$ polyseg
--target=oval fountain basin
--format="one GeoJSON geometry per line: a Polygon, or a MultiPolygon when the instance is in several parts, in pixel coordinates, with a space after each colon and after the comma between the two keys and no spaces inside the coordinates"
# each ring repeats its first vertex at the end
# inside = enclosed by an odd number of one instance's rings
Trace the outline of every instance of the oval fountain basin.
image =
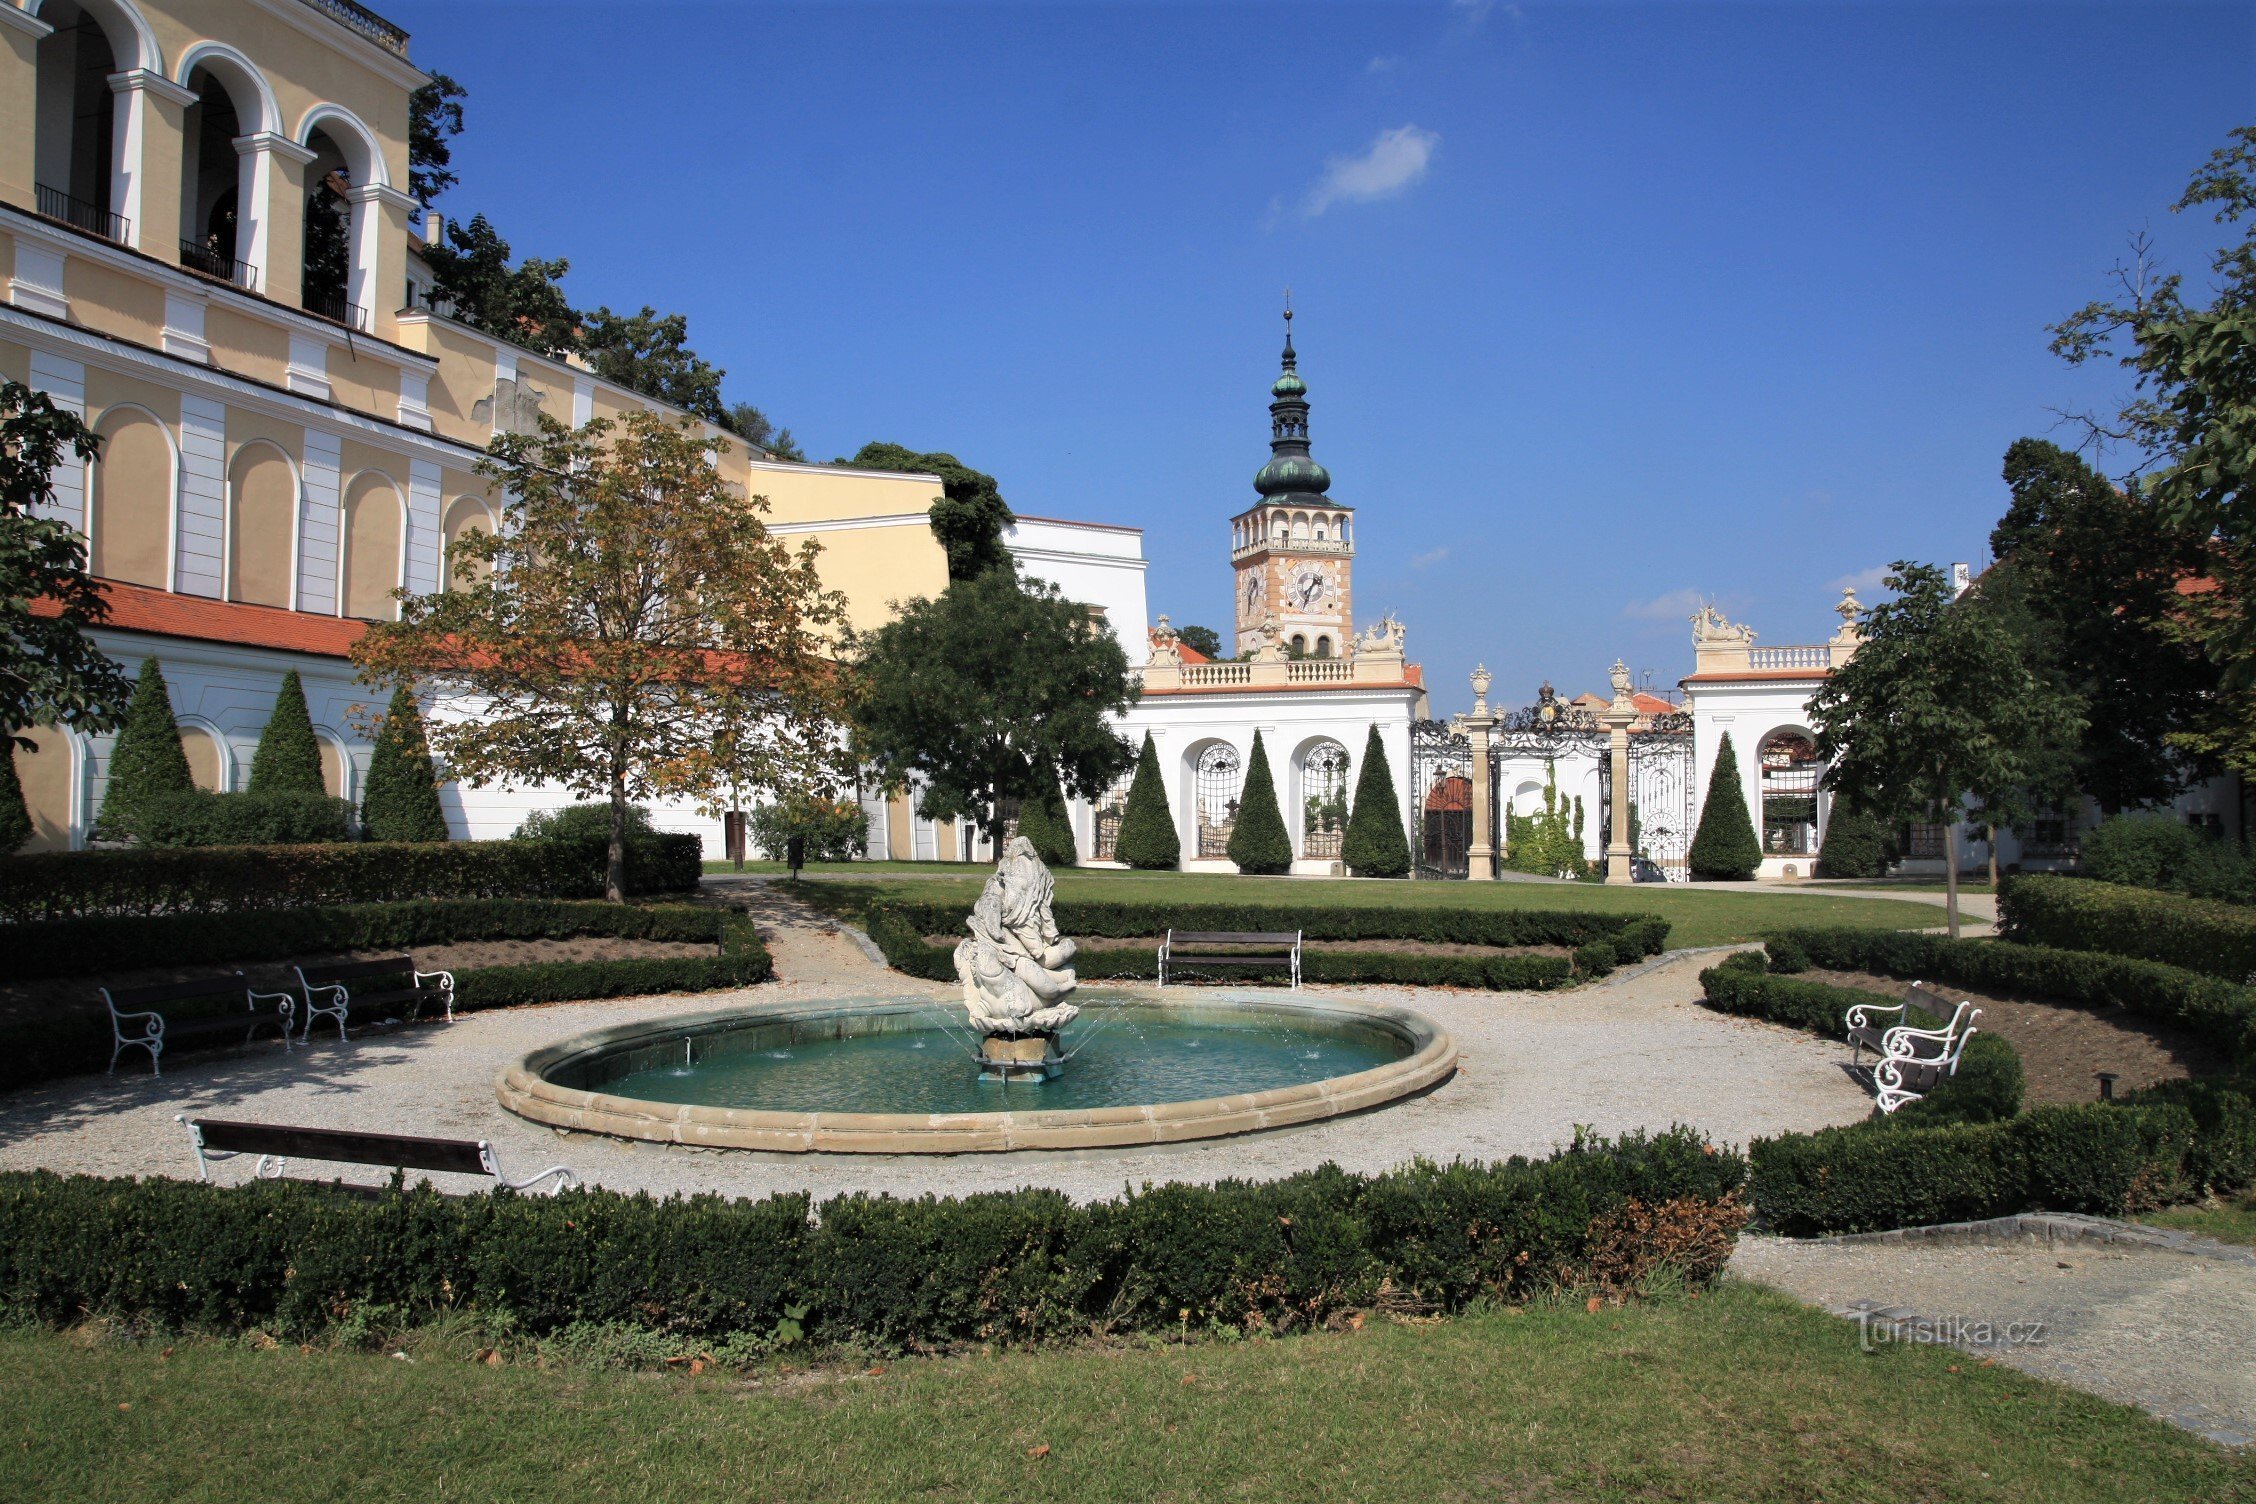
{"type": "Polygon", "coordinates": [[[1170,1002],[1083,992],[1084,1012],[1059,1039],[1067,1063],[1055,1079],[999,1081],[982,1077],[960,1008],[905,1000],[762,1006],[682,1016],[602,1030],[535,1052],[502,1075],[498,1096],[512,1112],[556,1126],[701,1145],[794,1151],[940,1153],[1139,1144],[1250,1132],[1362,1110],[1428,1088],[1452,1070],[1455,1050],[1440,1029],[1408,1010],[1366,1004],[1263,997],[1170,1002]]]}

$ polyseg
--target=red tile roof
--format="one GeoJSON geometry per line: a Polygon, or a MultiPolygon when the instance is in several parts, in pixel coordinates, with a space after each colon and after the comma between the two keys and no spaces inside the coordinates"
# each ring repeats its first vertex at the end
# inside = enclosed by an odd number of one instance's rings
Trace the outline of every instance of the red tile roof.
{"type": "MultiPolygon", "coordinates": [[[[184,639],[258,647],[343,658],[368,627],[365,621],[185,595],[116,581],[100,581],[109,609],[105,627],[184,639]]],[[[60,608],[51,599],[32,602],[34,615],[55,616],[60,608]]]]}

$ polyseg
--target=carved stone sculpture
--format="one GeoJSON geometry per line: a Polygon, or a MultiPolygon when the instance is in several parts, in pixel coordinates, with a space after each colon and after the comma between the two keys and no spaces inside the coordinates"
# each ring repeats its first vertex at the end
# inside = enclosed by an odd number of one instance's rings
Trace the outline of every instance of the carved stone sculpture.
{"type": "Polygon", "coordinates": [[[1753,644],[1757,635],[1753,629],[1742,624],[1734,624],[1711,603],[1704,603],[1699,612],[1690,618],[1695,645],[1710,644],[1753,644]]]}
{"type": "Polygon", "coordinates": [[[1078,985],[1071,963],[1078,947],[1059,935],[1051,909],[1055,883],[1027,837],[1012,837],[967,920],[970,935],[958,945],[953,957],[971,1024],[985,1036],[1052,1035],[1080,1014],[1080,1008],[1066,1000],[1078,985]]]}

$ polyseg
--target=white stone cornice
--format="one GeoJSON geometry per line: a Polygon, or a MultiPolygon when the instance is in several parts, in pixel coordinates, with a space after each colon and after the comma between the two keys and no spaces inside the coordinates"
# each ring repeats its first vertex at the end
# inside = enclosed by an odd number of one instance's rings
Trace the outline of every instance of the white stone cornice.
{"type": "Polygon", "coordinates": [[[769,522],[765,529],[773,535],[784,536],[891,528],[929,526],[931,519],[927,512],[789,522],[769,522]]]}
{"type": "Polygon", "coordinates": [[[407,211],[411,211],[418,207],[418,201],[408,194],[384,184],[369,183],[348,186],[344,195],[347,200],[353,202],[370,202],[407,211]]]}
{"type": "Polygon", "coordinates": [[[317,155],[313,150],[295,143],[279,133],[269,131],[249,134],[233,138],[233,145],[239,154],[250,154],[256,152],[270,152],[281,158],[301,165],[311,163],[317,155]]]}
{"type": "Polygon", "coordinates": [[[113,92],[120,93],[142,90],[168,102],[183,107],[195,102],[200,96],[194,91],[172,81],[151,69],[140,68],[109,74],[106,80],[113,92]]]}
{"type": "Polygon", "coordinates": [[[35,41],[52,34],[54,28],[51,24],[17,7],[12,0],[0,0],[0,25],[31,36],[35,41]]]}
{"type": "Polygon", "coordinates": [[[249,0],[252,5],[285,24],[306,34],[324,47],[343,52],[395,85],[411,93],[430,81],[430,76],[406,59],[305,4],[303,0],[249,0]]]}

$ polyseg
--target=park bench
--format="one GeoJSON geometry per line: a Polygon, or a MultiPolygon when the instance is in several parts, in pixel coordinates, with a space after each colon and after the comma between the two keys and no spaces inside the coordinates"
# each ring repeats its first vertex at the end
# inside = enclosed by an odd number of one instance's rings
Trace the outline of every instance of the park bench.
{"type": "Polygon", "coordinates": [[[505,1176],[488,1141],[454,1140],[406,1135],[175,1116],[188,1130],[202,1180],[210,1181],[209,1162],[248,1154],[259,1156],[253,1172],[258,1179],[279,1179],[290,1158],[486,1176],[515,1191],[554,1179],[550,1192],[576,1184],[576,1175],[567,1167],[556,1165],[519,1181],[505,1176]]]}
{"type": "Polygon", "coordinates": [[[1902,1022],[1910,1007],[1924,1003],[1947,1004],[1948,1000],[1927,996],[1916,981],[1908,988],[1904,1002],[1896,1005],[1860,1004],[1849,1009],[1846,1018],[1853,1067],[1867,1048],[1877,1056],[1872,1072],[1878,1106],[1885,1114],[1921,1097],[1954,1074],[1982,1010],[1963,1000],[1956,1005],[1948,1022],[1938,1029],[1921,1029],[1902,1022]],[[1889,1014],[1900,1020],[1892,1025],[1882,1021],[1889,1014]]]}
{"type": "Polygon", "coordinates": [[[113,1030],[113,1051],[109,1067],[112,1074],[123,1049],[137,1046],[148,1050],[153,1074],[161,1077],[161,1055],[168,1044],[192,1045],[238,1034],[246,1044],[260,1027],[278,1026],[287,1051],[293,1024],[294,1000],[289,993],[253,991],[241,971],[211,978],[124,988],[100,987],[113,1030]],[[183,1016],[177,1004],[242,1001],[247,1013],[221,1012],[183,1016]],[[261,1011],[261,1002],[274,1003],[273,1009],[261,1011]]]}
{"type": "Polygon", "coordinates": [[[342,1041],[349,1012],[407,1005],[407,1016],[412,1020],[426,1002],[443,1004],[448,1022],[453,1020],[455,982],[450,971],[417,971],[412,956],[404,954],[365,961],[302,963],[294,967],[306,1004],[305,1035],[308,1039],[316,1017],[335,1017],[342,1041]]]}
{"type": "Polygon", "coordinates": [[[1158,952],[1158,981],[1165,986],[1171,968],[1184,966],[1286,968],[1293,988],[1299,988],[1301,977],[1302,932],[1198,932],[1169,929],[1158,952]]]}

